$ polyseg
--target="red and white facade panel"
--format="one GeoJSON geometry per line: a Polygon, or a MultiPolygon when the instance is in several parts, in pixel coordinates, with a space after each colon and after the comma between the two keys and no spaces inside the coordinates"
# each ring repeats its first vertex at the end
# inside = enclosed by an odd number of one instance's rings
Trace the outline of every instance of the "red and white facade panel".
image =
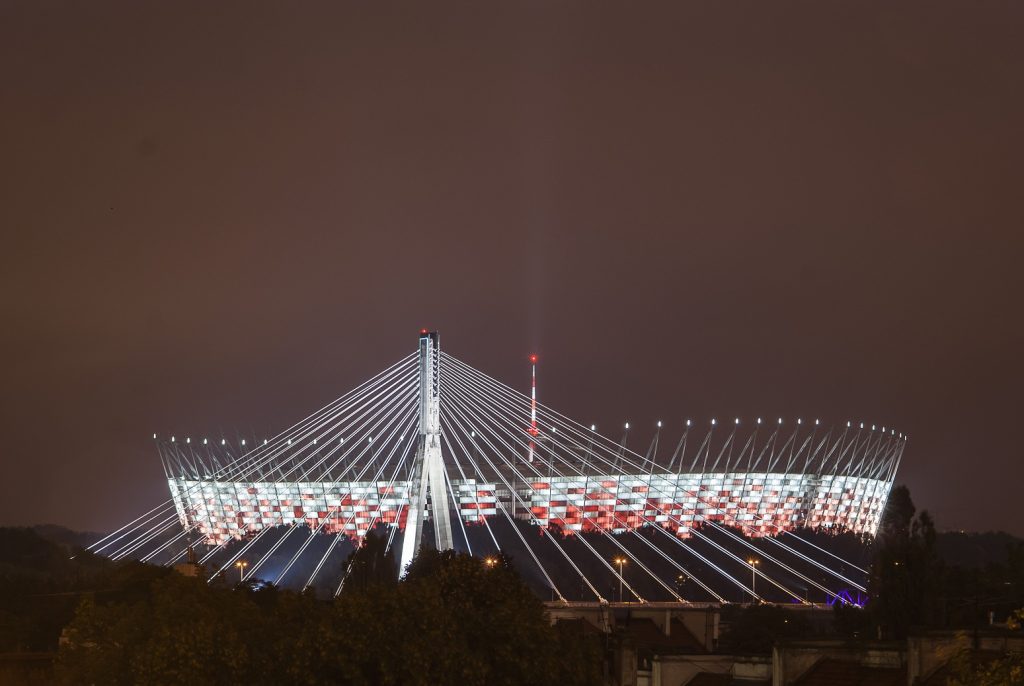
{"type": "MultiPolygon", "coordinates": [[[[514,504],[506,488],[473,480],[451,481],[459,515],[468,525],[499,514],[498,498],[505,510],[541,525],[557,525],[568,532],[599,531],[621,532],[647,525],[661,525],[685,537],[694,525],[707,521],[738,527],[753,536],[769,535],[803,526],[820,527],[841,526],[859,533],[875,533],[891,486],[890,481],[840,475],[761,473],[659,474],[560,477],[515,484],[518,496],[514,504]]],[[[182,523],[196,526],[211,544],[221,544],[263,529],[283,525],[305,525],[325,532],[361,537],[377,522],[405,528],[410,484],[406,482],[245,482],[173,479],[168,482],[182,523]]]]}

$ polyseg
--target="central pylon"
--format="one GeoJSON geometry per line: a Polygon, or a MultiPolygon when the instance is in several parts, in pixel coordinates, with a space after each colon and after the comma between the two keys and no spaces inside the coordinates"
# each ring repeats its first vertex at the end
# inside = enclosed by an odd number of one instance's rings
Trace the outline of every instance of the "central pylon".
{"type": "Polygon", "coordinates": [[[422,525],[426,505],[429,498],[436,550],[446,550],[454,547],[448,499],[446,473],[441,451],[440,406],[440,358],[439,333],[422,330],[419,340],[420,419],[419,442],[409,484],[409,508],[402,550],[400,569],[403,574],[420,548],[422,536],[422,525]]]}

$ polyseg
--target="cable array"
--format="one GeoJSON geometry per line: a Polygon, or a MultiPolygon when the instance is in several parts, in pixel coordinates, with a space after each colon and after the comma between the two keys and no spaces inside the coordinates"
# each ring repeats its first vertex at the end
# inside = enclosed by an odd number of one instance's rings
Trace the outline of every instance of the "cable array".
{"type": "MultiPolygon", "coordinates": [[[[619,599],[646,602],[653,597],[685,602],[695,597],[720,603],[735,599],[808,603],[811,592],[823,600],[848,603],[848,588],[864,592],[867,571],[800,533],[801,527],[839,527],[870,534],[876,529],[907,440],[901,433],[863,424],[827,429],[810,422],[713,422],[701,433],[690,420],[675,445],[663,440],[661,421],[643,454],[628,448],[629,423],[617,441],[564,415],[450,355],[441,352],[431,371],[438,399],[444,488],[423,504],[426,521],[437,521],[432,499],[447,500],[455,547],[470,554],[509,554],[556,599],[619,599]]],[[[403,535],[424,454],[421,358],[413,353],[271,439],[158,439],[157,446],[172,497],[95,543],[90,550],[113,558],[175,564],[190,556],[209,569],[213,579],[237,569],[239,581],[262,579],[307,588],[328,580],[335,594],[342,592],[353,562],[341,566],[338,580],[324,578],[348,548],[372,530],[385,527],[389,551],[403,535]]]]}

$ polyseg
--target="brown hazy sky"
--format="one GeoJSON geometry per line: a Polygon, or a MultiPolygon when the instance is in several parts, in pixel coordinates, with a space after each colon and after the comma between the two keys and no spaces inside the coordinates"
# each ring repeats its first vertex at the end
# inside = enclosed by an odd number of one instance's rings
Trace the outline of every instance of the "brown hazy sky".
{"type": "Polygon", "coordinates": [[[438,328],[446,350],[508,382],[527,385],[526,353],[541,353],[541,399],[581,421],[681,429],[684,418],[779,416],[878,422],[911,435],[899,477],[944,528],[1002,528],[1024,535],[1020,510],[1024,260],[1024,4],[1017,2],[436,2],[212,3],[0,1],[0,297],[2,524],[58,523],[81,529],[108,530],[167,496],[151,433],[276,432],[413,349],[420,326],[438,328]]]}

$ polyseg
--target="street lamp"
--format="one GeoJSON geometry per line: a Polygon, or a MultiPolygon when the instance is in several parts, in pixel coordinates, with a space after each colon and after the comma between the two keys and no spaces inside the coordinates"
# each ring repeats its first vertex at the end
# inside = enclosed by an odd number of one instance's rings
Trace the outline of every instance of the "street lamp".
{"type": "Polygon", "coordinates": [[[619,571],[619,601],[622,602],[623,600],[623,566],[627,563],[627,559],[623,557],[617,557],[612,560],[614,564],[618,565],[619,571]]]}
{"type": "Polygon", "coordinates": [[[681,594],[684,590],[687,579],[684,574],[677,575],[675,585],[677,593],[681,594]]]}
{"type": "Polygon", "coordinates": [[[244,570],[248,565],[248,561],[240,560],[235,563],[235,567],[239,569],[240,579],[240,584],[244,579],[244,570]]]}
{"type": "Polygon", "coordinates": [[[752,584],[751,588],[752,596],[752,602],[757,603],[756,588],[756,566],[759,565],[760,561],[751,557],[747,562],[751,565],[752,575],[752,584]]]}
{"type": "Polygon", "coordinates": [[[493,568],[498,562],[497,558],[491,557],[486,557],[484,560],[485,565],[489,568],[493,568]]]}

